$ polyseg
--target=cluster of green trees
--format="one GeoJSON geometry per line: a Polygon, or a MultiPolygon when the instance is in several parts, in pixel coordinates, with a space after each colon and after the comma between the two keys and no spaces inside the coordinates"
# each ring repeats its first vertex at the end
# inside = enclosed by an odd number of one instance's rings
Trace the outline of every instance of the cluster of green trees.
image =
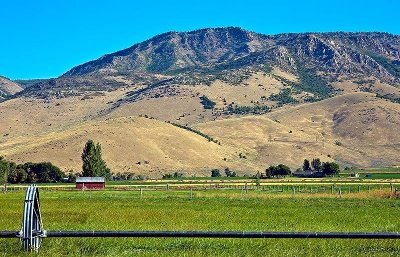
{"type": "MultiPolygon", "coordinates": [[[[36,163],[28,162],[24,164],[18,164],[6,160],[0,156],[0,184],[9,183],[55,183],[63,181],[63,178],[68,178],[68,182],[74,182],[77,175],[72,172],[67,174],[58,167],[49,162],[44,162],[36,163]]],[[[82,154],[83,167],[81,176],[92,177],[102,176],[109,180],[111,177],[111,172],[102,158],[101,154],[102,154],[101,146],[99,143],[95,144],[91,139],[86,144],[82,154]]]]}
{"type": "Polygon", "coordinates": [[[112,175],[112,180],[143,180],[148,179],[144,176],[139,174],[139,175],[134,174],[136,173],[130,172],[117,172],[112,175]]]}
{"type": "Polygon", "coordinates": [[[64,177],[67,175],[63,172],[56,166],[49,162],[33,163],[29,162],[24,164],[17,164],[13,162],[9,162],[2,157],[0,157],[0,184],[9,183],[52,183],[61,182],[64,177]]]}
{"type": "Polygon", "coordinates": [[[282,105],[292,103],[298,103],[298,101],[292,97],[292,89],[290,88],[284,88],[277,94],[273,94],[268,97],[268,100],[272,101],[276,101],[278,105],[282,105]]]}
{"type": "Polygon", "coordinates": [[[313,94],[320,99],[324,99],[329,97],[330,96],[331,96],[333,90],[331,86],[329,85],[327,81],[320,77],[305,69],[305,65],[300,63],[297,61],[296,63],[298,75],[300,80],[300,83],[296,83],[295,85],[295,89],[297,89],[301,91],[305,91],[313,94]]]}
{"type": "Polygon", "coordinates": [[[270,111],[270,109],[269,107],[264,105],[246,106],[241,106],[229,104],[226,109],[225,114],[264,114],[270,111]]]}
{"type": "Polygon", "coordinates": [[[209,99],[207,96],[204,95],[200,97],[201,103],[205,109],[213,109],[215,107],[216,103],[209,99]]]}
{"type": "MultiPolygon", "coordinates": [[[[324,175],[331,176],[336,174],[339,173],[340,169],[338,164],[334,162],[323,162],[318,158],[314,158],[311,162],[307,159],[305,159],[303,163],[303,167],[296,170],[297,172],[306,171],[322,172],[324,175]]],[[[276,177],[283,177],[291,175],[292,173],[291,169],[287,166],[283,164],[280,164],[275,166],[273,165],[266,169],[265,173],[265,177],[269,178],[276,177]]]]}
{"type": "Polygon", "coordinates": [[[162,177],[163,179],[178,178],[183,178],[183,173],[175,172],[172,174],[168,173],[163,175],[162,177]]]}
{"type": "Polygon", "coordinates": [[[287,176],[291,174],[291,171],[289,167],[285,165],[281,164],[280,164],[276,166],[270,166],[270,167],[266,169],[266,176],[267,178],[276,177],[283,177],[287,176]]]}
{"type": "Polygon", "coordinates": [[[318,158],[314,158],[311,162],[307,159],[304,160],[303,165],[303,171],[312,171],[323,172],[325,175],[330,176],[339,173],[340,169],[339,165],[337,163],[333,162],[320,162],[322,161],[318,158]]]}
{"type": "Polygon", "coordinates": [[[237,176],[236,172],[229,169],[230,168],[225,168],[224,172],[225,172],[226,177],[237,177],[237,176]]]}
{"type": "Polygon", "coordinates": [[[400,105],[400,97],[397,97],[393,94],[385,94],[383,95],[378,93],[377,92],[376,97],[388,100],[394,103],[399,103],[400,105]]]}
{"type": "MultiPolygon", "coordinates": [[[[224,172],[227,178],[228,177],[237,177],[237,173],[236,172],[229,169],[230,168],[225,168],[224,172]]],[[[218,169],[212,169],[211,172],[211,177],[220,177],[222,176],[220,170],[218,169]]]]}
{"type": "Polygon", "coordinates": [[[377,62],[385,68],[388,72],[397,77],[400,77],[400,65],[399,61],[393,60],[393,61],[385,57],[371,52],[367,52],[368,55],[377,62]]]}

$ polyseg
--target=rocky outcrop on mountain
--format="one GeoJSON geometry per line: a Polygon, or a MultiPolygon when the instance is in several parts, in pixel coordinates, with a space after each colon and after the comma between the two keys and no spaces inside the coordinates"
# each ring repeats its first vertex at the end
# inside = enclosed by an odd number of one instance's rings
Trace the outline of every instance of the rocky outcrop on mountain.
{"type": "MultiPolygon", "coordinates": [[[[133,84],[152,84],[170,78],[169,83],[182,84],[209,84],[218,79],[233,84],[240,83],[250,72],[259,71],[269,71],[273,66],[302,78],[311,77],[321,81],[328,88],[329,84],[340,79],[357,79],[371,76],[395,86],[400,85],[400,36],[386,33],[349,33],[345,32],[325,33],[299,33],[271,35],[260,34],[233,27],[204,29],[188,32],[170,32],[159,35],[141,43],[136,44],[131,47],[102,57],[75,67],[54,81],[43,81],[26,90],[25,94],[49,94],[42,90],[57,91],[82,85],[82,80],[86,80],[84,89],[97,90],[104,90],[104,84],[109,85],[109,77],[121,77],[133,84]]],[[[303,84],[311,83],[310,80],[302,80],[303,84]]]]}
{"type": "Polygon", "coordinates": [[[85,74],[101,69],[112,69],[120,71],[144,71],[154,73],[163,73],[191,67],[201,67],[233,60],[268,47],[269,43],[265,38],[265,36],[251,32],[236,28],[224,28],[222,29],[204,29],[186,33],[170,32],[156,36],[144,42],[135,45],[127,49],[112,54],[106,55],[98,59],[76,67],[64,74],[64,76],[73,76],[85,74]]]}
{"type": "Polygon", "coordinates": [[[295,60],[307,64],[308,68],[327,73],[368,73],[372,72],[384,79],[394,79],[396,75],[389,72],[373,57],[378,56],[395,66],[400,57],[400,36],[383,33],[323,33],[283,34],[271,36],[254,33],[238,28],[227,28],[205,29],[185,33],[171,32],[159,35],[142,43],[137,44],[127,49],[101,57],[97,60],[80,65],[67,72],[64,76],[75,76],[89,73],[102,69],[116,70],[121,72],[132,71],[142,71],[154,73],[166,73],[189,68],[202,68],[235,61],[241,58],[257,54],[270,54],[264,62],[273,66],[281,63],[295,65],[295,60]]]}

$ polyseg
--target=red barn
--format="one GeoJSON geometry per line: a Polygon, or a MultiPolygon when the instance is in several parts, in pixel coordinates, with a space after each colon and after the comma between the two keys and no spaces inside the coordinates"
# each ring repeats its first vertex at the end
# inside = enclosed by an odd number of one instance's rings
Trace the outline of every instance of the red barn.
{"type": "Polygon", "coordinates": [[[103,177],[77,177],[76,180],[76,189],[82,190],[89,189],[104,189],[105,187],[105,178],[103,177]]]}

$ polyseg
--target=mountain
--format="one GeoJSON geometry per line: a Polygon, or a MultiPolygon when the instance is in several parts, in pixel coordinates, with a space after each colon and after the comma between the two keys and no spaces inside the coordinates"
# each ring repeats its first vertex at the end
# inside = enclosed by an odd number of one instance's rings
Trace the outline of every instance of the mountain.
{"type": "Polygon", "coordinates": [[[48,79],[24,79],[26,80],[22,79],[23,80],[19,79],[21,80],[15,80],[14,82],[18,84],[19,86],[20,84],[20,87],[24,89],[36,84],[37,84],[43,81],[45,81],[48,79]]]}
{"type": "Polygon", "coordinates": [[[207,68],[215,71],[224,68],[243,68],[261,65],[276,66],[284,70],[296,71],[299,66],[313,73],[325,73],[325,76],[332,76],[345,75],[349,76],[366,75],[375,75],[379,78],[387,80],[399,79],[400,71],[400,37],[384,33],[315,33],[293,34],[281,34],[273,36],[259,34],[247,31],[240,28],[228,27],[230,28],[205,29],[184,33],[173,32],[165,33],[121,51],[104,56],[98,59],[78,66],[65,73],[64,77],[88,74],[101,70],[105,71],[122,73],[129,72],[142,72],[166,74],[173,74],[189,69],[202,69],[207,68]]]}
{"type": "Polygon", "coordinates": [[[27,87],[7,101],[0,103],[0,155],[17,162],[50,160],[64,169],[80,170],[80,152],[85,140],[91,138],[103,144],[105,159],[114,171],[132,171],[157,177],[167,169],[192,174],[206,174],[212,167],[219,168],[229,167],[241,174],[261,172],[270,164],[286,163],[293,168],[300,167],[303,160],[318,157],[324,160],[339,162],[342,166],[376,167],[398,165],[400,138],[397,132],[400,122],[400,36],[386,33],[351,33],[343,32],[264,35],[233,27],[196,30],[191,32],[167,32],[123,50],[75,67],[56,79],[21,81],[27,87]]]}
{"type": "Polygon", "coordinates": [[[243,57],[257,51],[261,51],[271,46],[266,36],[250,32],[237,28],[224,28],[220,29],[204,29],[186,33],[170,32],[159,35],[142,43],[137,44],[127,49],[108,55],[106,55],[97,60],[78,66],[67,72],[64,76],[82,75],[102,69],[121,72],[130,71],[138,71],[154,73],[164,73],[187,68],[194,68],[217,64],[243,57]]]}
{"type": "Polygon", "coordinates": [[[12,81],[5,77],[0,76],[0,101],[4,100],[13,95],[23,90],[22,89],[17,83],[16,83],[12,81]]]}
{"type": "Polygon", "coordinates": [[[268,74],[274,69],[293,75],[297,80],[291,82],[274,73],[274,77],[282,82],[284,87],[291,90],[287,95],[292,96],[304,93],[305,95],[295,98],[301,102],[321,100],[341,93],[343,88],[334,86],[338,82],[359,82],[358,90],[379,93],[385,95],[389,94],[391,98],[398,98],[397,94],[392,95],[384,90],[380,91],[368,82],[372,80],[399,88],[400,82],[400,36],[377,32],[359,33],[336,32],[332,33],[299,33],[271,35],[260,34],[233,27],[195,30],[191,32],[170,32],[162,34],[128,48],[75,67],[58,78],[40,82],[25,90],[23,95],[46,97],[64,97],[74,95],[83,95],[97,91],[108,91],[133,85],[142,85],[135,93],[131,93],[124,101],[131,102],[156,89],[185,85],[210,85],[218,80],[233,85],[241,85],[256,72],[268,74]]]}

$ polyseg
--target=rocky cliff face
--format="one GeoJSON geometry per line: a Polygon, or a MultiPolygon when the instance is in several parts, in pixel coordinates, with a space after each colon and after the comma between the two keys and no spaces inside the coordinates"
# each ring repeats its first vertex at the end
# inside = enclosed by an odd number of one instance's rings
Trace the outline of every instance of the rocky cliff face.
{"type": "Polygon", "coordinates": [[[213,65],[227,61],[231,61],[249,54],[258,51],[268,48],[269,42],[265,40],[265,36],[236,28],[225,28],[221,29],[206,29],[185,33],[170,32],[156,36],[144,42],[135,45],[127,49],[112,54],[106,55],[94,61],[78,66],[67,72],[64,76],[82,75],[102,69],[108,69],[111,71],[138,71],[154,73],[164,73],[186,68],[201,67],[208,65],[213,65]]]}
{"type": "MultiPolygon", "coordinates": [[[[218,28],[216,29],[206,29],[184,33],[171,32],[160,35],[121,51],[107,55],[95,60],[76,67],[67,72],[64,76],[73,76],[86,74],[104,69],[119,72],[137,71],[153,73],[169,73],[190,68],[194,69],[230,63],[242,58],[256,55],[261,56],[259,62],[273,66],[280,66],[285,69],[290,68],[295,69],[296,61],[313,71],[329,74],[343,74],[347,75],[368,74],[374,74],[380,78],[389,80],[397,78],[399,74],[394,74],[383,65],[383,61],[394,69],[400,69],[396,61],[400,61],[400,37],[384,33],[322,33],[284,34],[271,36],[254,33],[238,28],[218,28]]],[[[243,65],[248,67],[259,63],[256,62],[250,62],[243,65]]]]}
{"type": "Polygon", "coordinates": [[[379,80],[396,86],[400,84],[400,36],[383,33],[310,33],[267,35],[260,34],[233,27],[223,28],[205,29],[182,33],[170,32],[156,36],[148,40],[121,51],[106,55],[96,60],[75,67],[54,81],[42,82],[26,91],[27,94],[46,94],[46,90],[61,91],[66,88],[77,88],[84,84],[84,88],[94,90],[112,84],[109,89],[123,85],[123,83],[109,83],[110,77],[122,77],[130,83],[139,84],[147,84],[158,83],[164,79],[168,79],[169,83],[182,84],[208,84],[217,79],[223,80],[232,84],[238,83],[250,71],[265,71],[271,68],[275,67],[300,77],[311,76],[324,81],[325,86],[340,79],[353,79],[372,76],[379,80]]]}

